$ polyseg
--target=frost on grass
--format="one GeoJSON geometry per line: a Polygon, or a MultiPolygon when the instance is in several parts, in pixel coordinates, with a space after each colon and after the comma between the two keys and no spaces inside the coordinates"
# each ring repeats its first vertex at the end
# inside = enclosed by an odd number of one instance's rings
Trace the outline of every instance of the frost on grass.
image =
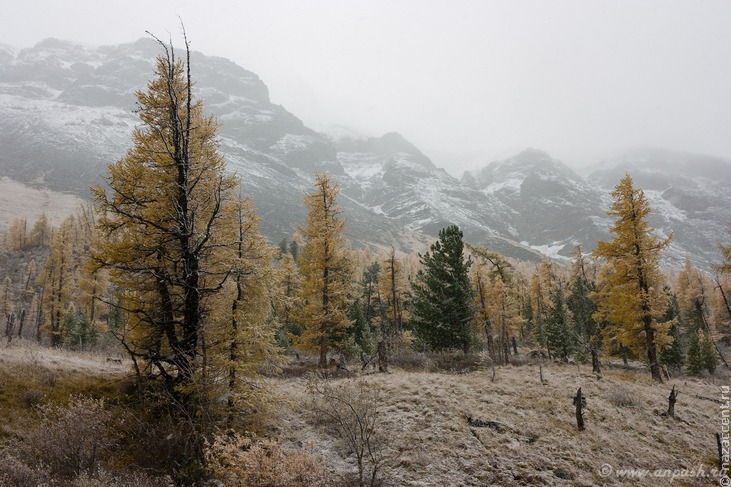
{"type": "MultiPolygon", "coordinates": [[[[716,463],[714,433],[721,426],[717,403],[710,400],[718,395],[718,388],[707,380],[683,379],[683,393],[676,406],[676,419],[659,416],[655,411],[667,409],[667,397],[672,384],[654,384],[644,370],[633,371],[608,369],[602,380],[597,380],[588,367],[545,365],[544,370],[552,379],[543,386],[536,379],[540,373],[535,365],[498,367],[493,382],[491,369],[459,374],[396,371],[388,375],[373,375],[363,379],[378,385],[381,391],[380,419],[391,440],[383,452],[388,456],[387,484],[410,486],[433,485],[625,485],[627,480],[601,476],[600,467],[606,463],[616,468],[689,469],[702,465],[709,472],[716,463]],[[577,431],[572,397],[580,386],[588,402],[585,410],[586,432],[577,431]],[[467,417],[500,423],[501,428],[479,427],[469,423],[467,417]]],[[[280,420],[280,433],[293,443],[312,441],[332,466],[343,472],[353,472],[356,468],[354,455],[329,433],[307,419],[302,407],[293,407],[280,420]]],[[[307,399],[305,380],[298,378],[271,382],[293,404],[302,406],[307,399]]],[[[635,485],[666,485],[667,478],[646,478],[635,485]]]]}

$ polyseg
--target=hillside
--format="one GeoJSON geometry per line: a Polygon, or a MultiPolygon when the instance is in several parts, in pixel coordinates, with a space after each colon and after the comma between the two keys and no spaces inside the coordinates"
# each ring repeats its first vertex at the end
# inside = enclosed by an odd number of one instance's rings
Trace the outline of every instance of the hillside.
{"type": "Polygon", "coordinates": [[[68,216],[78,211],[85,201],[79,197],[71,194],[60,193],[49,189],[37,189],[16,181],[5,178],[0,178],[0,231],[7,230],[16,218],[26,218],[31,226],[44,212],[50,224],[57,226],[68,216]]]}
{"type": "MultiPolygon", "coordinates": [[[[423,359],[417,368],[396,369],[390,374],[364,375],[365,380],[382,389],[380,428],[387,435],[384,449],[389,460],[384,471],[387,485],[418,486],[449,485],[475,486],[492,485],[714,485],[714,478],[680,477],[683,472],[701,468],[710,473],[717,459],[714,433],[719,430],[721,393],[717,384],[728,384],[728,375],[702,379],[679,377],[663,385],[652,382],[645,369],[616,366],[607,368],[602,379],[598,381],[587,366],[561,365],[518,358],[523,365],[498,367],[493,370],[485,368],[459,373],[433,370],[440,356],[423,359]],[[587,399],[586,431],[577,431],[571,398],[581,386],[587,399]],[[667,397],[672,384],[680,391],[675,420],[658,414],[667,408],[667,397]],[[641,479],[622,478],[621,469],[645,469],[653,472],[641,479]],[[677,472],[675,481],[653,475],[659,469],[677,472]],[[497,422],[492,428],[468,424],[468,415],[475,420],[497,422]],[[541,385],[539,365],[546,381],[541,385]],[[608,464],[614,471],[605,476],[608,464]]],[[[0,438],[18,432],[31,412],[25,407],[29,392],[65,391],[115,397],[125,374],[131,374],[129,367],[101,356],[40,348],[27,344],[4,349],[0,357],[0,378],[14,377],[14,389],[3,392],[0,438]]],[[[281,407],[273,418],[274,434],[298,449],[309,442],[338,476],[348,479],[355,467],[353,458],[332,435],[312,421],[307,413],[306,377],[269,377],[266,384],[279,395],[281,407]]],[[[354,379],[333,379],[343,385],[354,379]]]]}

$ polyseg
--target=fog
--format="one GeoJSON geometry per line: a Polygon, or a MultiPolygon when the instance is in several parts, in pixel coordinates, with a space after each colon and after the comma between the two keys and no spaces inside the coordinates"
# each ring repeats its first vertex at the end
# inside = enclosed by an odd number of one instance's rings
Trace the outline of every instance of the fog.
{"type": "Polygon", "coordinates": [[[694,0],[564,1],[228,1],[37,1],[13,2],[1,0],[0,41],[22,49],[50,36],[95,45],[131,42],[151,31],[160,37],[180,41],[180,18],[184,22],[193,49],[230,59],[259,75],[269,87],[271,98],[320,131],[338,127],[373,136],[397,130],[453,174],[527,147],[541,148],[573,166],[585,166],[637,146],[652,146],[731,157],[731,97],[728,90],[731,85],[731,2],[694,0]]]}

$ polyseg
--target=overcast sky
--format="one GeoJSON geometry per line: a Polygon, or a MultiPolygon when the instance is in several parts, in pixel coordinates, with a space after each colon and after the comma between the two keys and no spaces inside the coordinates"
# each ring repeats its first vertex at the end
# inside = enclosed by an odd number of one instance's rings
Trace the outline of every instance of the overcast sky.
{"type": "Polygon", "coordinates": [[[179,36],[179,15],[183,20],[194,50],[228,58],[259,75],[269,87],[271,98],[315,128],[341,124],[370,136],[397,130],[451,172],[527,147],[542,148],[571,165],[586,165],[634,146],[654,146],[731,157],[731,0],[605,0],[399,1],[231,0],[183,1],[141,0],[0,0],[0,43],[26,48],[49,36],[96,45],[131,42],[151,31],[160,37],[179,36]]]}

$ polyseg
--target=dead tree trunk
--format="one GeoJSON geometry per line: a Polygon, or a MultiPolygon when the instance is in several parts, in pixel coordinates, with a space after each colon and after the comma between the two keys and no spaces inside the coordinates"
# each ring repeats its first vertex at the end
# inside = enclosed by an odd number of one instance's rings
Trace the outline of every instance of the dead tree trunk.
{"type": "Polygon", "coordinates": [[[596,347],[589,347],[591,355],[592,363],[592,372],[600,376],[601,376],[601,371],[600,367],[601,365],[599,359],[599,355],[598,351],[596,347]]]}
{"type": "Polygon", "coordinates": [[[12,341],[14,329],[15,314],[14,313],[10,313],[6,318],[7,319],[6,326],[6,332],[7,344],[10,345],[12,341]]]}
{"type": "Polygon", "coordinates": [[[675,404],[677,400],[677,397],[679,393],[680,392],[676,391],[674,384],[669,397],[669,403],[667,413],[668,417],[675,417],[674,414],[674,410],[675,404]]]}
{"type": "Polygon", "coordinates": [[[27,309],[23,308],[20,313],[19,320],[17,335],[18,338],[22,338],[22,333],[26,315],[26,310],[27,309]]]}
{"type": "Polygon", "coordinates": [[[576,417],[577,424],[579,431],[584,431],[585,427],[583,415],[583,409],[586,405],[586,400],[584,396],[583,398],[581,387],[577,391],[576,395],[573,399],[573,403],[575,407],[576,417]]]}
{"type": "Polygon", "coordinates": [[[517,344],[517,342],[515,336],[512,336],[511,338],[514,355],[518,355],[517,344]]]}
{"type": "Polygon", "coordinates": [[[378,366],[379,372],[388,372],[388,362],[386,350],[386,344],[384,340],[380,340],[377,345],[378,362],[378,366]]]}

